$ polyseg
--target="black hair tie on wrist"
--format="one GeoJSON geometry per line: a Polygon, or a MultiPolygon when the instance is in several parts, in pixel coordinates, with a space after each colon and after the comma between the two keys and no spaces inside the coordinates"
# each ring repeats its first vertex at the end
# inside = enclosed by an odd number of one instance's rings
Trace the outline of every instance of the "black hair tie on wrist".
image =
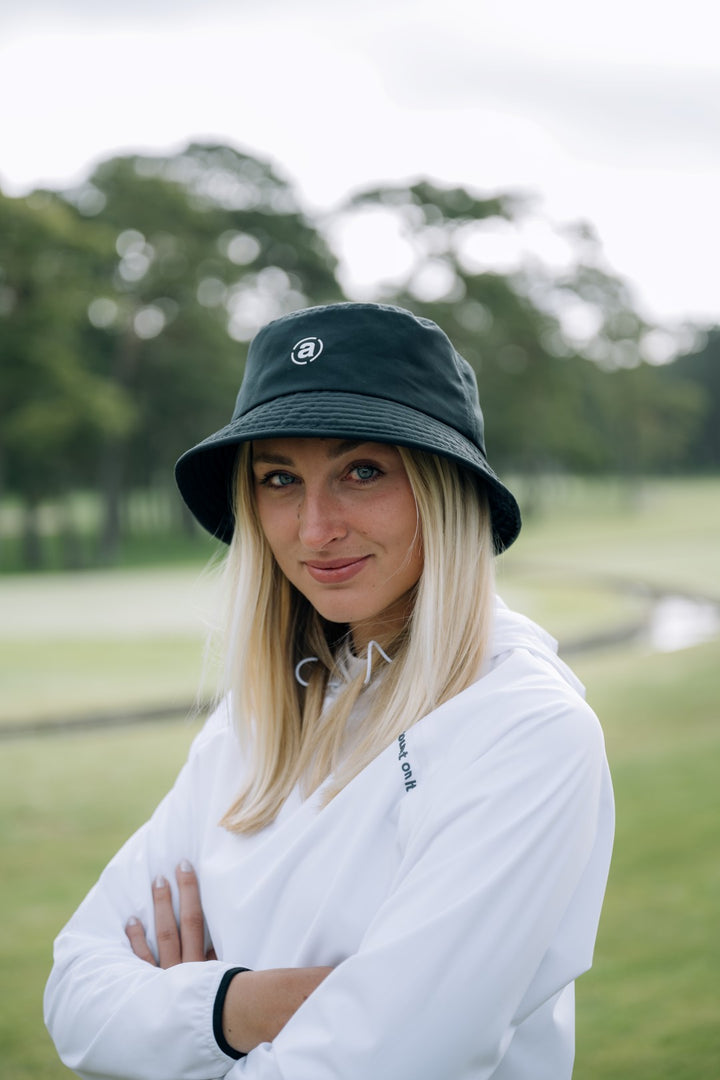
{"type": "Polygon", "coordinates": [[[230,983],[236,974],[252,970],[244,967],[235,967],[225,972],[218,987],[213,1009],[213,1033],[216,1041],[221,1051],[228,1056],[237,1060],[243,1058],[246,1054],[238,1051],[229,1044],[225,1038],[223,1032],[222,1020],[224,1005],[230,983]]]}

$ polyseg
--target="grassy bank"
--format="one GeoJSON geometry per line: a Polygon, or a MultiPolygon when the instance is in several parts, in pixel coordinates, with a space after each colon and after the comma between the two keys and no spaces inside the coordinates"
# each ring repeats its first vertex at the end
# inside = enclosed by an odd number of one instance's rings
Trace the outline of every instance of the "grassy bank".
{"type": "Polygon", "coordinates": [[[591,688],[590,699],[603,721],[616,791],[617,829],[614,857],[593,972],[578,984],[578,1080],[607,1080],[627,1077],[636,1080],[706,1080],[720,1075],[720,1028],[717,1022],[720,949],[716,928],[720,891],[720,867],[717,856],[717,824],[720,812],[717,777],[720,760],[720,709],[716,690],[720,648],[717,642],[670,655],[642,656],[633,651],[583,658],[575,666],[591,688]]]}
{"type": "Polygon", "coordinates": [[[59,1063],[42,1022],[41,995],[51,962],[52,939],[97,876],[109,856],[148,815],[172,781],[186,753],[194,729],[181,719],[171,723],[114,731],[23,740],[3,744],[0,761],[0,836],[4,881],[0,906],[0,1059],[3,1075],[10,1080],[56,1080],[73,1075],[59,1063]]]}

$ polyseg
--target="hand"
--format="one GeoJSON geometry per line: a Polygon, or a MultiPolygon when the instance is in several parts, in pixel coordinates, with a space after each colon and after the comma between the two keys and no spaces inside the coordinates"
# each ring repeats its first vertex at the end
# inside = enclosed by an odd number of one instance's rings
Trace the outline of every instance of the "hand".
{"type": "Polygon", "coordinates": [[[127,924],[125,930],[134,954],[151,965],[167,968],[183,962],[217,959],[213,949],[204,952],[204,921],[197,878],[188,861],[184,860],[176,869],[179,898],[179,927],[173,910],[171,888],[165,878],[159,877],[153,883],[152,887],[158,955],[157,959],[148,945],[144,929],[140,921],[132,917],[127,924]]]}
{"type": "MultiPolygon", "coordinates": [[[[222,1019],[223,1032],[228,1043],[240,1052],[248,1052],[260,1043],[272,1041],[299,1007],[332,970],[329,966],[242,972],[231,981],[225,1001],[222,1019]]],[[[179,898],[179,926],[174,914],[170,884],[163,878],[156,879],[152,887],[158,955],[157,960],[148,944],[142,924],[135,917],[128,921],[125,930],[135,956],[152,965],[167,968],[185,962],[216,959],[214,949],[204,953],[204,921],[197,878],[188,861],[183,861],[176,870],[179,898]]]]}

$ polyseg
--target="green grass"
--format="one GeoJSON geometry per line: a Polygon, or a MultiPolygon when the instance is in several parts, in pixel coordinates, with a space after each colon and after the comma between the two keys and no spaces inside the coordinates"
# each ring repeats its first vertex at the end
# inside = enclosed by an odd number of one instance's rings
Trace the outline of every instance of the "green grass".
{"type": "Polygon", "coordinates": [[[0,683],[3,687],[0,721],[30,721],[38,719],[63,719],[174,704],[180,711],[194,701],[201,670],[201,643],[195,638],[164,636],[90,640],[75,638],[60,641],[50,638],[33,641],[31,648],[27,641],[5,641],[0,647],[0,683]]]}
{"type": "Polygon", "coordinates": [[[132,570],[0,578],[0,686],[0,724],[33,719],[60,718],[168,705],[184,708],[194,700],[205,667],[203,638],[216,607],[216,579],[196,566],[188,569],[132,570]]]}
{"type": "Polygon", "coordinates": [[[717,778],[720,759],[720,707],[716,691],[720,646],[714,643],[668,656],[645,657],[626,653],[588,658],[576,666],[592,688],[591,701],[603,719],[616,792],[618,832],[594,969],[578,986],[578,1080],[632,1077],[636,1080],[709,1080],[720,1075],[720,1026],[718,1022],[720,951],[716,917],[720,906],[720,865],[717,836],[720,807],[717,778]]]}
{"type": "Polygon", "coordinates": [[[648,614],[649,598],[610,589],[587,580],[582,576],[577,577],[545,568],[540,575],[521,568],[500,573],[498,584],[499,592],[509,606],[532,617],[563,643],[568,645],[619,627],[631,627],[640,625],[648,614]]]}
{"type": "Polygon", "coordinates": [[[42,991],[51,962],[52,939],[85,894],[112,853],[145,820],[176,775],[196,727],[181,719],[165,724],[107,732],[20,740],[4,744],[0,761],[0,845],[2,849],[3,885],[0,915],[0,1057],[2,1075],[10,1080],[53,1080],[72,1076],[59,1062],[42,1022],[42,991]]]}
{"type": "Polygon", "coordinates": [[[571,578],[593,576],[600,579],[617,578],[712,596],[720,600],[720,478],[676,479],[662,481],[650,480],[630,486],[617,480],[582,482],[570,480],[559,481],[546,490],[535,513],[527,517],[520,539],[503,557],[501,573],[530,572],[537,577],[547,573],[564,574],[571,578]]]}
{"type": "MultiPolygon", "coordinates": [[[[616,791],[618,822],[615,852],[593,970],[577,984],[577,1080],[713,1080],[720,1075],[720,935],[717,930],[720,893],[718,766],[720,759],[720,703],[717,691],[720,641],[676,653],[651,656],[640,644],[579,655],[572,661],[604,726],[616,791]]],[[[9,1080],[59,1080],[70,1075],[57,1061],[40,1019],[42,989],[50,964],[51,941],[116,848],[142,822],[171,783],[196,728],[180,718],[163,724],[3,742],[0,754],[0,840],[4,872],[0,908],[0,1063],[9,1080]]],[[[648,600],[614,584],[614,578],[718,595],[719,483],[704,481],[648,485],[639,501],[628,501],[627,490],[614,484],[556,485],[542,512],[528,520],[523,540],[501,560],[501,592],[565,641],[643,617],[648,600]]],[[[183,575],[121,573],[73,578],[14,579],[0,583],[0,606],[22,633],[0,633],[0,674],[4,688],[3,716],[63,715],[72,708],[177,698],[192,693],[201,664],[202,630],[173,609],[148,632],[146,620],[169,607],[171,593],[197,577],[198,565],[183,575]],[[31,607],[52,598],[52,609],[27,614],[27,597],[31,607]],[[103,597],[93,624],[93,597],[103,597]],[[73,633],[63,633],[65,611],[73,633]]]]}
{"type": "MultiPolygon", "coordinates": [[[[637,625],[647,613],[655,590],[720,599],[720,478],[699,478],[629,483],[614,479],[585,482],[567,478],[543,482],[535,510],[527,516],[518,542],[498,560],[498,587],[506,601],[539,621],[564,644],[611,629],[637,625]]],[[[522,505],[522,483],[518,490],[522,505]]]]}

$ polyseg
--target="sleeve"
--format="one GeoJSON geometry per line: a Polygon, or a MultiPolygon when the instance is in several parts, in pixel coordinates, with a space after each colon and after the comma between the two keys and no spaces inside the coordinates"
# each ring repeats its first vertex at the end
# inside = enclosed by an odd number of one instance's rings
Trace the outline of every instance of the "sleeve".
{"type": "Polygon", "coordinates": [[[123,929],[131,914],[140,918],[147,930],[151,947],[155,948],[151,882],[161,872],[172,884],[175,899],[174,868],[182,858],[195,859],[199,799],[203,782],[201,748],[207,741],[212,719],[194,742],[189,756],[174,785],[151,818],[116,855],[55,942],[54,965],[45,992],[45,1021],[63,1062],[82,1077],[133,1080],[208,1080],[224,1076],[234,1062],[220,1050],[214,1039],[212,1017],[215,995],[228,965],[217,961],[181,964],[166,970],[153,967],[134,956],[123,929]]]}
{"type": "Polygon", "coordinates": [[[539,710],[512,727],[488,752],[464,761],[462,747],[442,772],[410,832],[393,888],[369,927],[359,950],[336,968],[302,1006],[272,1044],[263,1044],[234,1066],[232,1080],[416,1080],[420,1077],[485,1078],[493,1075],[519,1024],[590,965],[611,840],[612,807],[602,736],[593,713],[576,700],[539,710]],[[567,924],[567,933],[558,935],[560,923],[567,924]]]}

